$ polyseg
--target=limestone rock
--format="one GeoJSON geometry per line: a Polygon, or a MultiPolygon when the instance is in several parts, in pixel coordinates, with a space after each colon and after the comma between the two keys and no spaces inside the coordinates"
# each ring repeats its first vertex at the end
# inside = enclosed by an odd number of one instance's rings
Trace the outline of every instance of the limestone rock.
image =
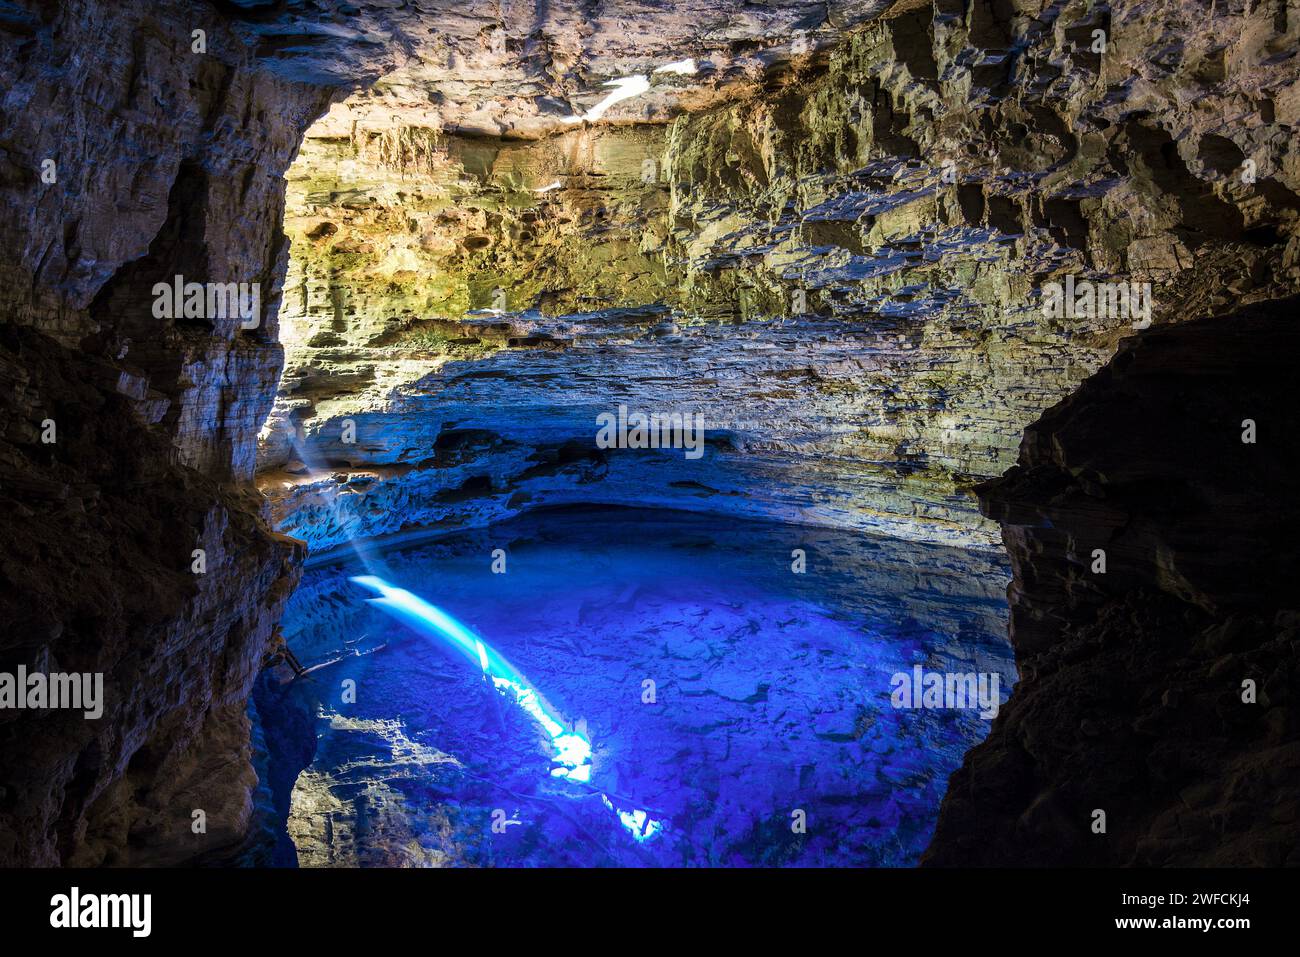
{"type": "Polygon", "coordinates": [[[986,741],[972,750],[952,780],[924,863],[938,865],[1278,866],[1297,863],[1297,795],[1293,785],[1300,739],[1292,697],[1297,684],[1296,538],[1300,522],[1286,503],[1300,459],[1300,424],[1294,411],[1297,296],[1223,316],[1145,332],[1124,342],[1116,358],[1027,430],[1016,468],[978,490],[987,513],[1001,522],[1013,566],[1011,633],[1021,680],[986,741]],[[1106,833],[1091,830],[1097,809],[1106,812],[1106,833]],[[1244,441],[1246,419],[1255,419],[1255,441],[1244,441]]]}

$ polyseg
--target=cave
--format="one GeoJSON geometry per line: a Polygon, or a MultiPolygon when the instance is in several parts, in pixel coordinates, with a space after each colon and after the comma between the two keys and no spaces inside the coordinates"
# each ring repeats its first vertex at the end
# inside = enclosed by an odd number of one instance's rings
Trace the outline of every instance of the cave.
{"type": "Polygon", "coordinates": [[[733,3],[346,3],[333,0],[14,0],[0,8],[0,199],[0,526],[0,769],[0,864],[8,868],[1065,868],[1300,866],[1299,552],[1296,320],[1300,299],[1300,20],[1287,0],[854,0],[733,3]]]}

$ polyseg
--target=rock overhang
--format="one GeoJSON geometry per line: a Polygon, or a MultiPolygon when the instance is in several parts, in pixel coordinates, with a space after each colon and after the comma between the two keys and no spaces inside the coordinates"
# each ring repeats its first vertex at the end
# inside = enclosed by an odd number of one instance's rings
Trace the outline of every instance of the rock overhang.
{"type": "Polygon", "coordinates": [[[701,0],[665,5],[634,0],[615,0],[596,6],[569,1],[544,5],[467,4],[444,0],[426,0],[417,4],[292,2],[285,4],[234,2],[227,7],[263,69],[289,81],[335,87],[371,125],[382,126],[386,117],[464,134],[535,138],[563,131],[609,94],[611,84],[644,77],[648,89],[612,107],[603,118],[610,122],[662,122],[762,86],[773,74],[812,61],[846,31],[873,18],[894,4],[890,1],[820,3],[798,0],[778,5],[727,10],[701,0]]]}

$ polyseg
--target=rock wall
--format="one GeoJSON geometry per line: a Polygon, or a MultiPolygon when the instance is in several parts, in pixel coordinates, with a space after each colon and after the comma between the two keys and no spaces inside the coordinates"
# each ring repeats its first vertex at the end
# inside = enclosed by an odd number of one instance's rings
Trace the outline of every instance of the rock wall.
{"type": "Polygon", "coordinates": [[[893,459],[960,477],[998,474],[1011,464],[1024,426],[1104,361],[1136,322],[1115,312],[1065,317],[1044,315],[1043,288],[1069,275],[1078,280],[1152,283],[1154,324],[1181,321],[1233,303],[1293,292],[1300,281],[1298,169],[1289,148],[1297,119],[1297,69],[1287,50],[1300,28],[1277,10],[1219,9],[1213,34],[1188,26],[1208,16],[1209,4],[1130,3],[972,4],[899,4],[833,51],[825,74],[737,105],[676,121],[669,150],[674,235],[687,252],[693,296],[702,310],[725,316],[799,312],[866,321],[905,348],[872,351],[873,367],[859,384],[873,414],[860,423],[858,458],[893,459]],[[1254,159],[1255,182],[1243,182],[1244,158],[1254,159]],[[1104,39],[1105,53],[1093,54],[1094,30],[1104,39]]]}
{"type": "Polygon", "coordinates": [[[1245,308],[1227,316],[1149,330],[1125,342],[1115,359],[1027,429],[1016,467],[978,490],[986,513],[1000,522],[1013,566],[1011,633],[1021,680],[988,735],[953,776],[924,864],[941,865],[1295,866],[1300,860],[1300,805],[1294,785],[1300,768],[1300,728],[1294,703],[1300,635],[1295,540],[1300,524],[1288,496],[1300,458],[1300,423],[1293,400],[1300,379],[1290,358],[1300,338],[1300,296],[1245,308]]]}
{"type": "Polygon", "coordinates": [[[0,671],[100,672],[104,683],[103,715],[89,720],[79,711],[0,710],[0,865],[129,864],[183,860],[241,837],[253,782],[244,704],[302,560],[301,546],[269,529],[258,497],[241,483],[251,475],[256,434],[270,406],[283,354],[276,340],[278,287],[288,249],[281,236],[283,180],[302,130],[327,106],[329,91],[260,72],[230,23],[210,7],[176,2],[105,4],[75,1],[57,5],[19,2],[0,13],[0,56],[6,64],[0,143],[0,512],[6,553],[0,564],[0,671]],[[259,282],[261,312],[245,330],[238,319],[155,319],[153,284],[179,275],[192,282],[259,282]],[[191,828],[195,808],[207,812],[205,834],[191,828]],[[206,572],[194,573],[194,549],[205,550],[206,572]],[[202,30],[207,50],[196,53],[194,31],[202,30]]]}
{"type": "MultiPolygon", "coordinates": [[[[736,325],[676,324],[663,306],[565,316],[505,315],[457,323],[460,333],[494,345],[491,356],[452,360],[410,383],[390,385],[384,397],[358,409],[354,398],[321,400],[353,403],[344,414],[317,427],[294,450],[303,458],[259,477],[278,527],[322,552],[354,539],[487,524],[528,508],[586,503],[672,507],[843,528],[884,530],[912,538],[969,544],[969,524],[952,521],[966,501],[931,472],[864,463],[853,454],[855,426],[844,420],[864,405],[852,392],[870,350],[894,351],[869,324],[843,320],[755,321],[736,325]],[[629,413],[676,415],[685,423],[703,423],[695,449],[598,448],[599,417],[621,407],[629,413]]],[[[390,357],[388,369],[420,370],[419,357],[408,354],[401,368],[390,357]]]]}
{"type": "Polygon", "coordinates": [[[282,322],[288,361],[273,418],[263,435],[259,466],[265,470],[297,458],[290,435],[306,419],[322,420],[381,402],[393,386],[408,383],[452,359],[485,357],[508,344],[509,336],[483,334],[434,317],[460,318],[472,310],[506,310],[544,302],[553,313],[611,301],[654,302],[673,298],[675,284],[659,253],[666,239],[667,187],[643,179],[642,160],[662,150],[662,126],[576,131],[536,143],[468,139],[418,127],[370,129],[344,104],[310,129],[301,153],[289,173],[287,233],[292,242],[282,322]]]}
{"type": "Polygon", "coordinates": [[[821,55],[791,59],[758,90],[742,89],[658,127],[586,128],[540,143],[462,139],[415,126],[367,131],[368,99],[355,98],[320,130],[291,173],[293,337],[284,392],[263,436],[259,462],[277,519],[319,548],[422,524],[488,520],[539,500],[646,501],[888,531],[913,538],[991,546],[997,529],[979,516],[970,488],[1011,466],[1023,428],[1108,359],[1135,325],[1173,323],[1300,289],[1300,169],[1289,147],[1300,113],[1294,46],[1300,25],[1283,4],[1136,3],[971,4],[896,2],[821,55]],[[616,451],[592,466],[595,414],[627,400],[655,410],[701,411],[717,437],[704,466],[616,451]],[[1072,281],[1150,285],[1150,316],[1103,308],[1084,315],[1045,315],[1044,289],[1072,281]],[[575,456],[538,484],[534,459],[516,453],[534,439],[575,456]],[[609,310],[662,305],[660,320],[627,323],[609,310]],[[495,439],[472,444],[456,437],[469,428],[495,439]],[[346,448],[338,440],[350,421],[360,431],[346,448]],[[458,446],[454,468],[436,445],[458,446]]]}

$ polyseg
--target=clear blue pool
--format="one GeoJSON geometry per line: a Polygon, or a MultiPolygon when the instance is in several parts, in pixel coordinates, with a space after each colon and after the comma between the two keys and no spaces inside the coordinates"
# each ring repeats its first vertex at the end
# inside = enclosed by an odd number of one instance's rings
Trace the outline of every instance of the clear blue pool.
{"type": "Polygon", "coordinates": [[[305,865],[626,866],[893,866],[914,864],[929,839],[949,775],[989,727],[976,708],[895,708],[892,677],[920,665],[927,672],[997,674],[1005,700],[1016,674],[1004,628],[1006,571],[1000,556],[842,532],[673,512],[606,509],[534,513],[500,525],[308,570],[283,623],[287,642],[311,673],[290,683],[284,670],[265,675],[256,696],[265,767],[282,828],[278,861],[305,865]],[[379,594],[359,578],[369,576],[439,609],[485,650],[463,655],[436,630],[367,600],[379,594]],[[556,760],[556,737],[547,715],[591,747],[580,774],[556,760]],[[489,655],[510,667],[537,701],[521,701],[520,688],[484,673],[489,655]],[[806,571],[796,574],[797,548],[805,553],[806,571]]]}

